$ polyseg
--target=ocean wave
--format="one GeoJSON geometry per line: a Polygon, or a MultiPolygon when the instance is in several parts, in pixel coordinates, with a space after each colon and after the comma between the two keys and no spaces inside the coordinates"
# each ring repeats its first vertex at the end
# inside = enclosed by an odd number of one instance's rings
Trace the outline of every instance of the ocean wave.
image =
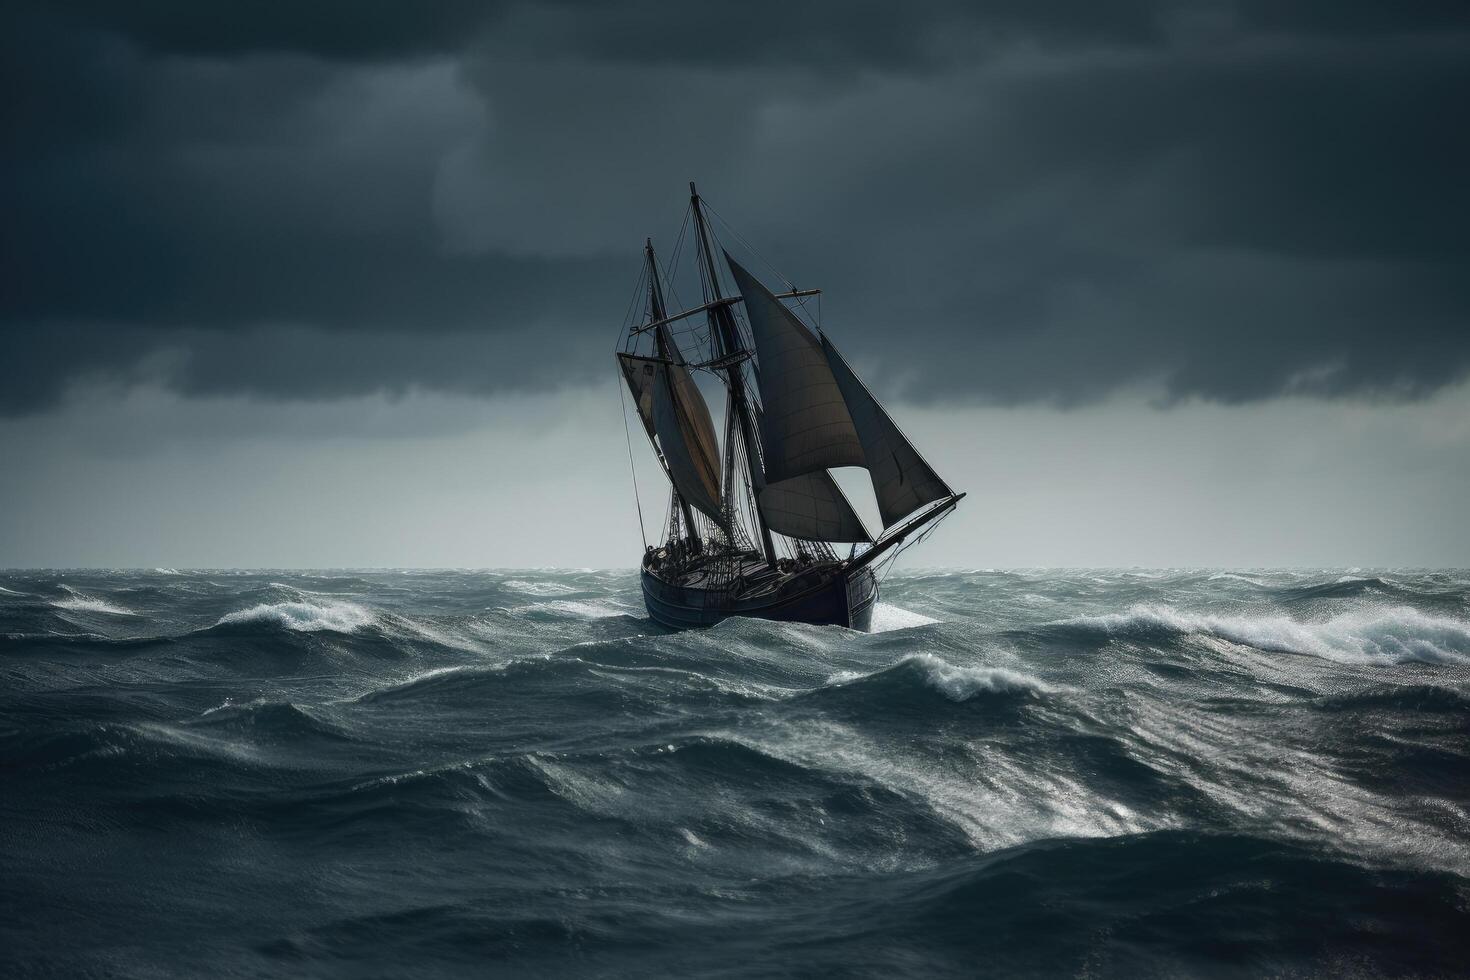
{"type": "Polygon", "coordinates": [[[50,603],[54,608],[69,611],[95,613],[118,616],[137,616],[136,612],[102,598],[78,591],[65,584],[60,587],[69,594],[66,598],[55,600],[50,603]]]}
{"type": "Polygon", "coordinates": [[[545,597],[570,594],[579,591],[572,586],[557,582],[511,579],[500,583],[503,588],[533,596],[541,596],[545,597]]]}
{"type": "Polygon", "coordinates": [[[141,769],[170,778],[188,778],[216,765],[257,765],[264,759],[259,749],[236,738],[154,721],[94,724],[83,730],[37,734],[18,747],[8,747],[0,757],[5,766],[18,770],[46,771],[83,766],[96,772],[99,779],[103,773],[127,774],[130,780],[137,780],[141,769]]]}
{"type": "Polygon", "coordinates": [[[588,620],[610,618],[629,615],[629,608],[616,599],[569,600],[563,599],[517,606],[506,610],[509,614],[541,619],[551,618],[588,620]]]}
{"type": "Polygon", "coordinates": [[[1343,599],[1348,600],[1376,593],[1402,598],[1407,593],[1396,585],[1377,577],[1343,576],[1332,582],[1284,588],[1278,594],[1280,600],[1287,603],[1308,603],[1319,600],[1343,599]]]}
{"type": "Polygon", "coordinates": [[[237,626],[258,624],[277,627],[295,632],[309,632],[328,631],[342,633],[351,633],[374,625],[377,620],[373,612],[357,604],[348,602],[280,602],[262,604],[226,614],[219,619],[216,626],[237,626]]]}
{"type": "Polygon", "coordinates": [[[255,737],[265,736],[270,738],[295,740],[304,737],[316,737],[347,742],[351,738],[344,729],[320,716],[318,709],[285,701],[258,700],[244,704],[226,703],[207,710],[199,718],[188,723],[193,727],[237,732],[255,737]]]}
{"type": "Polygon", "coordinates": [[[1324,696],[1314,704],[1317,710],[1330,713],[1348,713],[1360,711],[1374,711],[1386,713],[1401,712],[1411,717],[1440,714],[1470,716],[1470,694],[1439,685],[1396,685],[1376,687],[1348,694],[1324,696]]]}
{"type": "Polygon", "coordinates": [[[1208,581],[1236,581],[1259,588],[1265,588],[1269,586],[1257,577],[1253,577],[1233,572],[1222,572],[1211,573],[1208,577],[1208,581]]]}
{"type": "Polygon", "coordinates": [[[1036,677],[1002,667],[957,665],[928,652],[906,655],[895,664],[870,672],[842,671],[832,675],[826,684],[810,693],[821,698],[835,693],[850,694],[861,692],[867,696],[862,699],[878,708],[896,708],[905,696],[924,690],[932,691],[955,703],[961,703],[986,695],[1032,697],[1053,694],[1057,689],[1036,677]]]}
{"type": "Polygon", "coordinates": [[[1146,604],[1131,607],[1124,613],[1077,617],[1053,623],[1048,627],[1096,631],[1111,637],[1144,637],[1161,633],[1179,635],[1206,635],[1266,651],[1315,656],[1335,661],[1368,664],[1395,664],[1413,661],[1444,664],[1470,662],[1470,623],[1459,619],[1429,615],[1411,607],[1352,610],[1321,621],[1301,621],[1281,614],[1251,615],[1205,614],[1146,604]]]}
{"type": "Polygon", "coordinates": [[[409,700],[429,694],[461,690],[505,670],[508,664],[475,667],[460,665],[432,669],[365,692],[351,699],[354,703],[368,704],[401,700],[409,700]]]}

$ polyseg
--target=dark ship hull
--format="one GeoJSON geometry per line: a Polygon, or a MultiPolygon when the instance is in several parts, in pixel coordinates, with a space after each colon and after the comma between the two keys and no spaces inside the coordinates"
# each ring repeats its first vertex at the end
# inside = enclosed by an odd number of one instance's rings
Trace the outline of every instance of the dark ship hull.
{"type": "Polygon", "coordinates": [[[645,602],[650,617],[663,626],[676,629],[712,626],[734,615],[820,625],[837,625],[867,632],[878,597],[877,581],[870,567],[849,568],[846,562],[816,562],[796,572],[781,573],[771,568],[753,552],[741,562],[740,574],[732,587],[712,587],[698,566],[681,569],[676,576],[645,564],[640,575],[645,602]]]}

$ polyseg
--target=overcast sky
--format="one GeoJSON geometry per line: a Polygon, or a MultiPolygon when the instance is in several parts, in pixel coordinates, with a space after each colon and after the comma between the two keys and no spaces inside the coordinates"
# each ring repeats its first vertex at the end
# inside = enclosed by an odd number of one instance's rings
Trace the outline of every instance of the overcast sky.
{"type": "MultiPolygon", "coordinates": [[[[1365,4],[1323,0],[821,3],[300,3],[56,0],[8,3],[0,14],[5,154],[0,159],[0,565],[633,565],[641,548],[610,352],[634,285],[645,235],[672,247],[691,177],[733,227],[797,284],[823,287],[823,324],[944,476],[971,497],[908,564],[1470,565],[1470,125],[1470,6],[1459,0],[1365,4]]],[[[645,509],[660,510],[655,475],[642,458],[645,509]]]]}

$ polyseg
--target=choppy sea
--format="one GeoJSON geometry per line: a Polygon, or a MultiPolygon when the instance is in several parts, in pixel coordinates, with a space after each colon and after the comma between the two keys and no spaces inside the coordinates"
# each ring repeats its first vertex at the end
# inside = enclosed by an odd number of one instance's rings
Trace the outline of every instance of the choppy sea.
{"type": "Polygon", "coordinates": [[[886,579],[874,633],[736,619],[705,632],[667,633],[646,620],[632,571],[141,572],[0,572],[0,976],[195,976],[682,975],[1454,976],[1470,970],[1470,573],[1383,571],[994,571],[894,573],[886,579]]]}

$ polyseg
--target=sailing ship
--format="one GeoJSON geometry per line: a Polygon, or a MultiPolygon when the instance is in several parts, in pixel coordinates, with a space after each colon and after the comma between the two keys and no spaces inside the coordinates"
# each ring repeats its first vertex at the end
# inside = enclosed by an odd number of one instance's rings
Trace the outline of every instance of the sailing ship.
{"type": "Polygon", "coordinates": [[[616,354],[623,380],[670,489],[669,505],[660,543],[645,545],[640,578],[650,618],[670,628],[709,627],[732,615],[869,629],[879,591],[879,569],[927,533],[963,499],[935,472],[853,370],[807,307],[821,289],[799,289],[783,278],[784,290],[773,291],[719,245],[710,210],[691,181],[689,210],[667,275],[647,240],[639,284],[616,354]],[[870,478],[883,531],[874,536],[830,472],[840,467],[862,467],[870,478]],[[674,272],[690,226],[703,302],[669,314],[664,297],[673,294],[674,272]],[[723,387],[725,406],[722,441],[695,376],[712,377],[723,387]]]}

